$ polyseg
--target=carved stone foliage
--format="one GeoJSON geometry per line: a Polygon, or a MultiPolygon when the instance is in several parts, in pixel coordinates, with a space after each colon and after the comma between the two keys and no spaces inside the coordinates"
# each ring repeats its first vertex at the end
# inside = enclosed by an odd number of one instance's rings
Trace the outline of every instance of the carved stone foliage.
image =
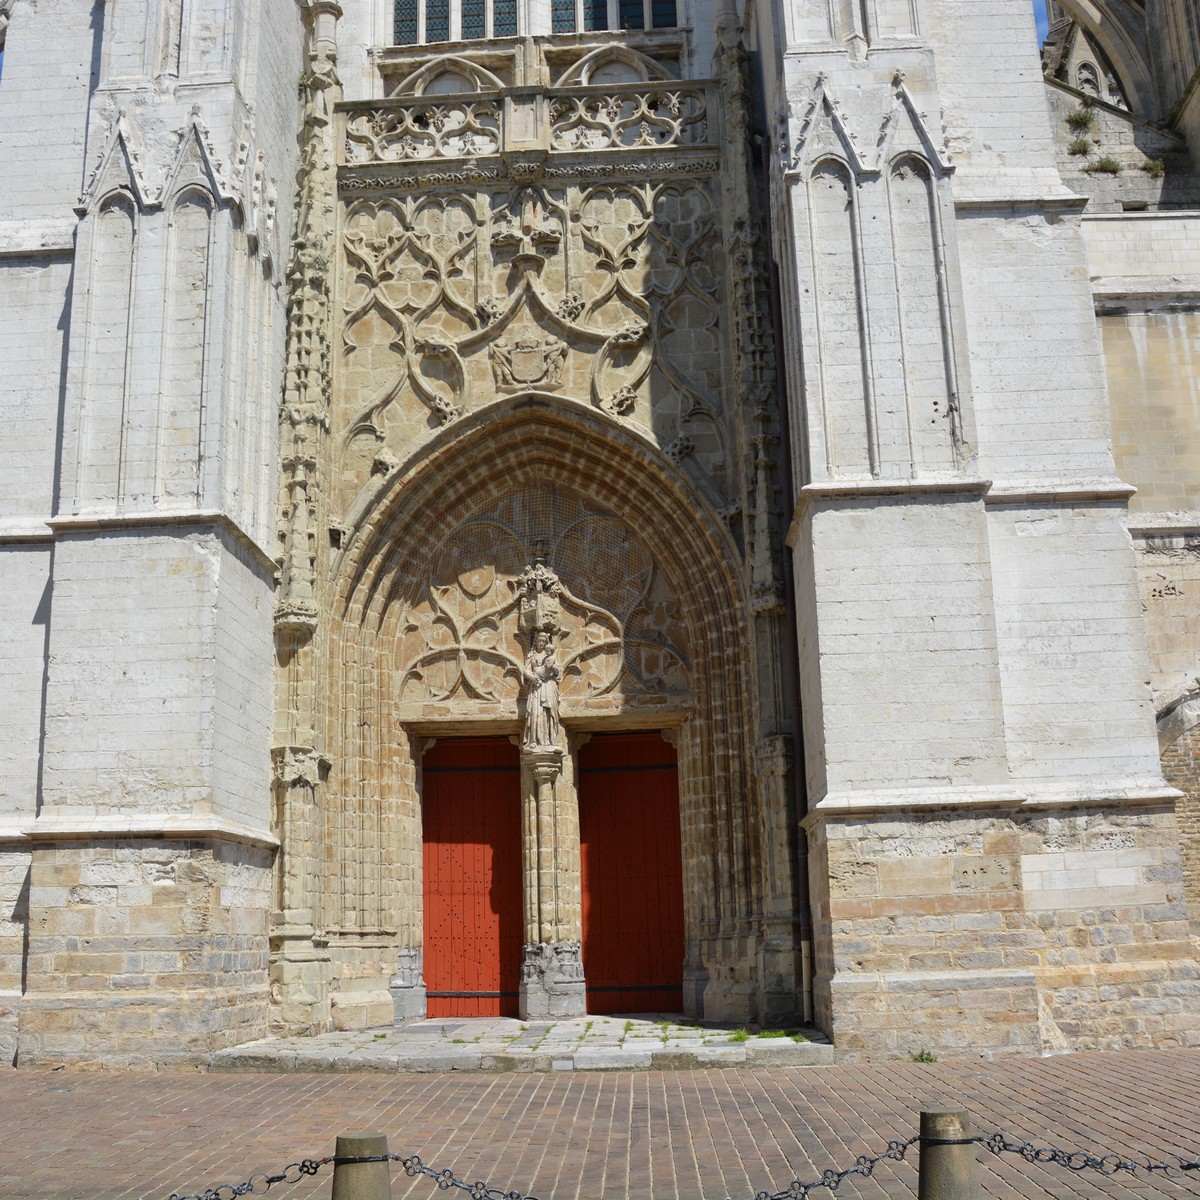
{"type": "Polygon", "coordinates": [[[372,468],[384,448],[403,460],[435,429],[504,395],[541,390],[596,408],[646,429],[662,448],[688,447],[679,457],[722,504],[730,496],[730,423],[723,391],[726,351],[720,308],[718,206],[708,182],[673,180],[625,183],[495,186],[354,200],[345,208],[342,229],[342,380],[335,429],[341,449],[342,513],[350,512],[372,485],[372,468]]]}
{"type": "Polygon", "coordinates": [[[409,564],[396,598],[394,696],[399,701],[514,702],[519,694],[532,623],[553,633],[555,659],[563,705],[607,698],[619,701],[639,696],[686,695],[691,687],[687,633],[670,590],[645,546],[625,522],[573,494],[547,487],[527,487],[487,510],[462,518],[428,557],[409,564]],[[531,596],[542,599],[535,622],[531,596]],[[549,590],[538,585],[542,575],[554,584],[549,590]]]}

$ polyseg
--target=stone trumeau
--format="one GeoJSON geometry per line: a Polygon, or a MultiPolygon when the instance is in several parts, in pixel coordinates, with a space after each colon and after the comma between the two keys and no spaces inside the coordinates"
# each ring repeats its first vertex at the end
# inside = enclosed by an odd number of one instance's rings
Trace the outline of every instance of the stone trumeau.
{"type": "Polygon", "coordinates": [[[203,1063],[214,1050],[254,1038],[499,1013],[544,1021],[599,1012],[679,1011],[704,1022],[822,1029],[847,1054],[996,1054],[1200,1044],[1200,747],[1197,408],[1197,14],[1192,0],[1065,0],[1054,6],[1043,80],[1028,0],[54,0],[0,0],[0,392],[8,419],[0,480],[4,757],[0,799],[0,1057],[26,1063],[203,1063]]]}

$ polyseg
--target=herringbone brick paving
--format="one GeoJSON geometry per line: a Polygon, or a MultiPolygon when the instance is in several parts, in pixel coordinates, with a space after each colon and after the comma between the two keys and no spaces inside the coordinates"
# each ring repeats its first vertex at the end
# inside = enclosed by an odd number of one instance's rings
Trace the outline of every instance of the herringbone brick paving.
{"type": "MultiPolygon", "coordinates": [[[[738,1200],[837,1168],[915,1132],[921,1107],[966,1107],[980,1133],[999,1128],[1015,1139],[1101,1152],[1200,1157],[1200,1051],[1137,1052],[984,1062],[900,1063],[668,1072],[582,1072],[535,1074],[175,1074],[135,1075],[11,1070],[0,1073],[0,1198],[161,1199],[172,1191],[191,1192],[331,1152],[336,1133],[374,1130],[388,1134],[391,1148],[467,1177],[552,1200],[738,1200]]],[[[1200,1172],[1177,1181],[1073,1171],[979,1152],[984,1194],[1000,1199],[1200,1197],[1200,1172]]],[[[916,1195],[915,1151],[910,1162],[882,1165],[873,1179],[848,1181],[837,1195],[865,1200],[916,1195]]],[[[332,1167],[315,1178],[271,1189],[281,1199],[329,1196],[332,1167]]],[[[397,1198],[433,1198],[438,1189],[426,1179],[408,1180],[397,1170],[392,1191],[397,1198]]]]}

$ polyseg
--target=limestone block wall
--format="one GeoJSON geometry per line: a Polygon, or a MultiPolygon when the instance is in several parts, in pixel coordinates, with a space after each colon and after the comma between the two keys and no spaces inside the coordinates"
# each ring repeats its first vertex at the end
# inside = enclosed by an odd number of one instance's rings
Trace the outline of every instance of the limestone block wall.
{"type": "Polygon", "coordinates": [[[1088,96],[1048,79],[1046,87],[1056,139],[1058,166],[1065,184],[1074,191],[1089,198],[1087,214],[1119,212],[1140,207],[1147,210],[1194,209],[1200,197],[1200,188],[1191,168],[1186,142],[1160,125],[1152,124],[1114,105],[1094,101],[1084,110],[1083,105],[1088,96]],[[1067,122],[1079,119],[1082,110],[1091,116],[1091,127],[1078,131],[1067,122]],[[1102,159],[1112,160],[1121,168],[1116,172],[1091,170],[1102,159]]]}
{"type": "Polygon", "coordinates": [[[1190,910],[1193,938],[1200,927],[1200,786],[1196,779],[1197,675],[1200,670],[1200,628],[1194,608],[1200,585],[1200,467],[1197,462],[1197,356],[1200,351],[1200,322],[1196,302],[1200,263],[1196,248],[1197,218],[1192,212],[1088,217],[1084,222],[1098,325],[1103,343],[1115,459],[1122,477],[1136,486],[1127,523],[1136,555],[1141,606],[1149,650],[1150,684],[1158,720],[1158,737],[1166,780],[1183,793],[1178,806],[1185,897],[1190,910]]]}
{"type": "Polygon", "coordinates": [[[829,895],[825,903],[835,958],[818,973],[817,1005],[840,1047],[910,1054],[925,1049],[991,1054],[1196,1044],[1194,1005],[1200,969],[1188,953],[1177,830],[1171,810],[1160,806],[1118,814],[1085,806],[1070,812],[1009,811],[950,814],[898,810],[869,821],[810,823],[815,849],[827,863],[829,895]]]}
{"type": "Polygon", "coordinates": [[[1101,506],[1052,503],[1036,508],[1000,506],[988,514],[1010,776],[1039,795],[1117,797],[1161,788],[1151,695],[1146,685],[1146,648],[1132,559],[1119,503],[1101,506]]]}
{"type": "Polygon", "coordinates": [[[1177,804],[1180,837],[1184,900],[1187,906],[1190,935],[1194,941],[1200,937],[1200,726],[1192,724],[1174,738],[1164,736],[1163,771],[1168,782],[1184,794],[1177,804]]]}
{"type": "Polygon", "coordinates": [[[5,898],[3,1039],[28,1015],[22,1054],[95,1059],[142,1022],[147,1055],[161,1060],[265,1027],[266,919],[270,857],[270,613],[275,565],[264,551],[273,534],[276,418],[282,363],[282,253],[289,237],[303,20],[292,0],[130,3],[95,7],[81,4],[18,5],[9,28],[0,109],[5,125],[0,271],[7,370],[0,394],[13,431],[0,496],[0,546],[25,558],[6,640],[12,644],[4,711],[32,726],[16,739],[0,821],[5,898]],[[201,975],[191,978],[204,929],[160,929],[162,938],[193,936],[192,960],[141,972],[128,964],[110,988],[76,939],[32,952],[33,927],[48,928],[46,910],[96,904],[107,955],[135,955],[139,935],[125,917],[149,879],[125,875],[99,900],[59,897],[38,871],[50,861],[70,876],[96,847],[112,839],[169,839],[155,852],[216,857],[204,891],[175,896],[214,929],[232,922],[244,962],[205,961],[210,983],[224,969],[234,1017],[200,1014],[201,975]],[[42,1041],[50,1008],[66,1028],[77,1006],[80,1038],[42,1041]],[[124,993],[152,992],[162,1014],[178,994],[180,1017],[147,1017],[146,996],[125,1008],[124,993]],[[197,1013],[193,1037],[181,1038],[187,1011],[197,1013]],[[55,992],[40,1017],[30,997],[55,992]],[[252,882],[228,855],[252,861],[252,882]]]}
{"type": "Polygon", "coordinates": [[[54,0],[49,4],[14,6],[5,35],[4,79],[0,88],[0,124],[6,132],[0,151],[0,210],[6,222],[62,220],[71,225],[71,210],[83,183],[89,95],[94,84],[99,35],[90,0],[54,0]]]}
{"type": "Polygon", "coordinates": [[[27,988],[21,1004],[18,1061],[25,1065],[67,1060],[101,1060],[114,1065],[145,1067],[197,1059],[213,1049],[257,1037],[266,1025],[267,925],[271,853],[268,848],[202,840],[116,839],[93,836],[86,841],[38,842],[32,856],[27,988]]]}
{"type": "Polygon", "coordinates": [[[33,818],[38,790],[39,745],[41,730],[42,690],[49,616],[50,550],[44,543],[22,544],[0,544],[0,592],[5,598],[5,619],[0,628],[0,819],[0,825],[14,832],[22,820],[33,818]]]}
{"type": "Polygon", "coordinates": [[[1007,781],[991,582],[978,497],[968,494],[859,496],[832,502],[814,494],[807,514],[793,531],[797,562],[805,564],[797,584],[797,605],[807,633],[801,670],[805,688],[819,689],[820,707],[805,704],[805,742],[810,797],[829,807],[856,803],[856,797],[899,789],[930,793],[995,787],[1007,781]],[[872,737],[862,738],[863,724],[872,726],[872,737]]]}
{"type": "Polygon", "coordinates": [[[929,0],[902,37],[870,13],[819,3],[785,5],[786,45],[776,89],[781,136],[773,193],[787,348],[794,474],[803,484],[792,530],[808,782],[816,1011],[842,1044],[881,1052],[973,1048],[983,1053],[1194,1040],[1195,962],[1186,940],[1174,795],[1161,776],[1135,562],[1124,522],[1129,487],[1116,476],[1080,203],[1060,182],[1028,4],[929,0]],[[880,281],[897,276],[923,267],[939,280],[953,456],[937,461],[891,415],[898,391],[927,429],[940,391],[880,281]],[[900,150],[928,164],[943,218],[931,243],[905,242],[904,192],[879,186],[900,150]],[[881,127],[884,87],[897,101],[881,127]],[[834,217],[850,226],[842,254],[834,217]],[[826,180],[854,181],[836,194],[826,180]],[[821,206],[825,191],[845,202],[821,206]]]}
{"type": "Polygon", "coordinates": [[[259,558],[246,570],[248,554],[231,538],[185,527],[165,530],[75,531],[60,537],[55,555],[55,590],[46,709],[46,748],[41,819],[47,822],[57,812],[126,818],[203,813],[266,824],[268,710],[262,678],[270,671],[271,654],[265,619],[257,623],[242,618],[269,586],[269,569],[259,558]],[[255,760],[254,775],[238,775],[235,749],[240,746],[243,760],[255,760]],[[131,594],[130,580],[143,581],[131,594]]]}

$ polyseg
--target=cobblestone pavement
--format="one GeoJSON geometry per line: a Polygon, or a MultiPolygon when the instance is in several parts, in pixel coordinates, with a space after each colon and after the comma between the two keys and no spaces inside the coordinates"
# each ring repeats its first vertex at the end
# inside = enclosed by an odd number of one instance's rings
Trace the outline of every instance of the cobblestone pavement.
{"type": "MultiPolygon", "coordinates": [[[[186,1193],[331,1152],[337,1132],[384,1131],[395,1152],[416,1153],[431,1165],[552,1200],[718,1200],[728,1194],[740,1200],[840,1167],[914,1133],[921,1107],[965,1106],[980,1132],[1000,1128],[1014,1138],[1099,1152],[1200,1155],[1200,1050],[1083,1055],[990,1062],[889,1063],[667,1071],[457,1073],[231,1073],[131,1075],[26,1069],[0,1071],[0,1198],[161,1199],[175,1189],[186,1193]]],[[[978,1152],[985,1195],[1000,1199],[1113,1197],[1122,1200],[1200,1195],[1198,1172],[1179,1181],[1079,1172],[978,1152]]],[[[914,1197],[915,1162],[883,1165],[872,1180],[846,1182],[838,1197],[914,1197]]],[[[271,1189],[272,1198],[328,1197],[332,1167],[313,1178],[271,1189]]],[[[393,1196],[423,1198],[439,1194],[427,1179],[409,1180],[396,1171],[393,1196]]]]}
{"type": "Polygon", "coordinates": [[[748,1065],[794,1066],[832,1063],[833,1049],[822,1035],[812,1030],[753,1034],[731,1027],[716,1028],[653,1015],[634,1018],[599,1016],[542,1023],[502,1018],[424,1020],[393,1028],[255,1041],[213,1055],[213,1069],[442,1071],[667,1069],[748,1065]]]}

